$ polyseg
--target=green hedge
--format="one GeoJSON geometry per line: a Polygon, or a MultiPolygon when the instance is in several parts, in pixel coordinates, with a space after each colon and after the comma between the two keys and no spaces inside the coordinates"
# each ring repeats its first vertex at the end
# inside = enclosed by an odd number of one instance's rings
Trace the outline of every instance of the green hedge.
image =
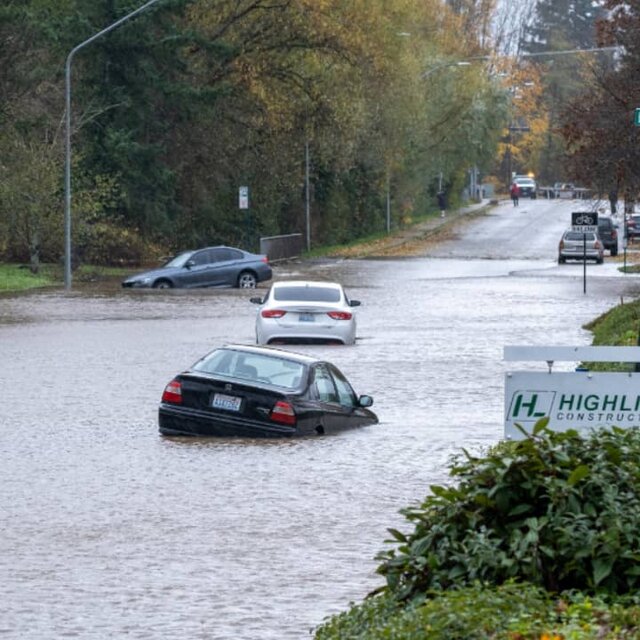
{"type": "MultiPolygon", "coordinates": [[[[407,533],[390,528],[392,548],[379,553],[379,571],[387,580],[377,596],[328,623],[318,632],[318,638],[520,638],[535,637],[546,624],[567,625],[566,620],[549,617],[554,609],[551,597],[576,604],[594,598],[614,603],[617,617],[632,620],[622,635],[560,635],[564,638],[634,637],[638,612],[635,605],[628,608],[621,598],[634,597],[640,587],[640,429],[601,429],[583,437],[573,430],[559,433],[547,430],[547,418],[536,424],[532,435],[520,441],[500,443],[478,458],[464,451],[454,459],[450,471],[452,486],[433,486],[422,504],[402,510],[413,529],[407,533]],[[514,632],[507,622],[512,619],[523,622],[521,635],[495,635],[514,632]],[[519,600],[520,589],[526,589],[526,598],[519,600]],[[448,620],[447,609],[456,611],[448,620]]],[[[601,633],[610,633],[607,623],[601,633]]]]}
{"type": "Polygon", "coordinates": [[[555,433],[545,428],[548,420],[544,419],[535,428],[532,436],[520,441],[499,443],[485,457],[461,456],[453,464],[450,475],[459,482],[451,487],[431,486],[431,493],[420,506],[405,509],[403,513],[415,528],[408,535],[391,530],[397,542],[395,548],[380,555],[382,563],[378,570],[386,577],[388,588],[401,600],[433,589],[446,589],[480,581],[494,586],[513,579],[534,583],[552,591],[578,589],[593,592],[600,589],[615,594],[627,593],[640,587],[640,433],[637,429],[598,430],[584,438],[574,431],[555,433]]]}

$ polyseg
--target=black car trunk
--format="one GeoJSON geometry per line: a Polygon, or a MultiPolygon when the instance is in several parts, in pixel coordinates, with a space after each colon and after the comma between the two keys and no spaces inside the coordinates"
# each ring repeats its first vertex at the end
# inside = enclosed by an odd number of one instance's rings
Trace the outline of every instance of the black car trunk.
{"type": "Polygon", "coordinates": [[[182,406],[208,412],[212,414],[236,415],[246,419],[271,422],[270,414],[276,402],[286,399],[286,395],[267,385],[259,386],[244,383],[240,380],[212,378],[187,374],[183,374],[180,378],[182,389],[182,406]]]}

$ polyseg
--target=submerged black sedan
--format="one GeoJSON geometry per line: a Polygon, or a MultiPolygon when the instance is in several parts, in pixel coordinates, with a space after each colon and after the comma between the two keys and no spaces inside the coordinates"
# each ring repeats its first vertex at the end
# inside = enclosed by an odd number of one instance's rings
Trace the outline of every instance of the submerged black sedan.
{"type": "Polygon", "coordinates": [[[159,409],[159,432],[167,436],[274,437],[329,433],[348,428],[378,423],[377,416],[367,408],[373,404],[373,399],[367,395],[357,396],[352,387],[343,374],[331,363],[320,359],[275,348],[243,345],[230,345],[214,350],[199,360],[189,369],[176,376],[165,388],[159,409]]]}

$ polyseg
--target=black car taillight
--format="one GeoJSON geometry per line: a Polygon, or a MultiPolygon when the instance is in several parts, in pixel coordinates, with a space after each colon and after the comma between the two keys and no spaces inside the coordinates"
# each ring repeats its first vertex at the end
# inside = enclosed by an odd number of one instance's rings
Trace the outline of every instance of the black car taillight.
{"type": "Polygon", "coordinates": [[[178,380],[173,380],[166,386],[162,396],[162,402],[172,403],[173,404],[182,404],[182,393],[181,384],[178,380]]]}
{"type": "Polygon", "coordinates": [[[292,426],[296,425],[296,415],[293,407],[289,402],[283,401],[277,401],[271,412],[270,417],[272,421],[292,426]]]}

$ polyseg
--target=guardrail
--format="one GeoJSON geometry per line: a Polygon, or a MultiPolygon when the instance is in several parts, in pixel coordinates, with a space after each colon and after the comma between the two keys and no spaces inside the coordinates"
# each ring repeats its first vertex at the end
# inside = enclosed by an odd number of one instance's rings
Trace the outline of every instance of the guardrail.
{"type": "Polygon", "coordinates": [[[260,253],[267,255],[270,262],[275,262],[300,257],[303,249],[303,241],[301,233],[290,234],[260,238],[260,253]]]}
{"type": "Polygon", "coordinates": [[[557,198],[564,199],[590,199],[592,195],[592,190],[587,188],[582,188],[578,187],[567,189],[563,189],[547,186],[542,186],[537,189],[537,193],[549,199],[557,198]]]}

